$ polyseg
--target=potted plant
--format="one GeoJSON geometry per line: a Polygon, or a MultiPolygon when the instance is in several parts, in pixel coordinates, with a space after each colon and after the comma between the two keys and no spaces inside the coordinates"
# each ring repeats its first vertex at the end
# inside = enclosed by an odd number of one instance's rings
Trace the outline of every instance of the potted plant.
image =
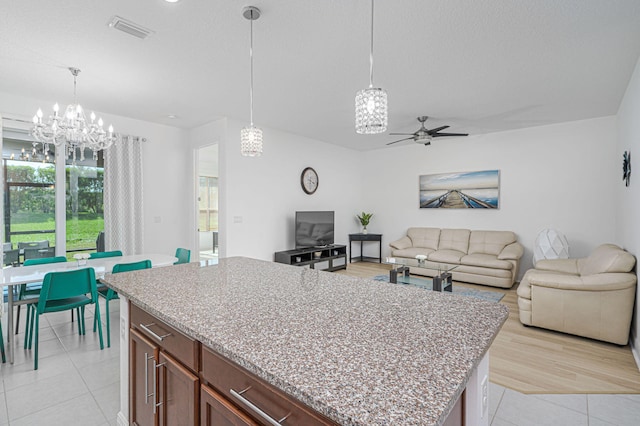
{"type": "Polygon", "coordinates": [[[359,215],[355,215],[363,227],[362,233],[367,235],[367,225],[369,224],[370,220],[373,215],[373,213],[367,213],[363,212],[359,215]]]}

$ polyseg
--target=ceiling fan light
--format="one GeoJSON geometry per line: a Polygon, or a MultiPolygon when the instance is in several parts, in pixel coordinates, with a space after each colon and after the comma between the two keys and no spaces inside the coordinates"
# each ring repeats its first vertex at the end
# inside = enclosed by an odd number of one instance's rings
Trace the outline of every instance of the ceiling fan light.
{"type": "Polygon", "coordinates": [[[244,156],[254,157],[262,155],[263,149],[263,134],[261,129],[257,128],[252,125],[252,126],[241,129],[241,154],[244,156]]]}
{"type": "Polygon", "coordinates": [[[368,88],[357,92],[355,99],[355,125],[357,134],[376,134],[385,132],[387,130],[388,118],[387,94],[385,90],[380,88],[368,88]]]}

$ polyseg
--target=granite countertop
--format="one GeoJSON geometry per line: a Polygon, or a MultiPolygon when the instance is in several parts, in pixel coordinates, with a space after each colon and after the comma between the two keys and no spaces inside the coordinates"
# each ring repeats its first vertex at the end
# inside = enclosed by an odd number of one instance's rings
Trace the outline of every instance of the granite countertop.
{"type": "Polygon", "coordinates": [[[102,281],[141,307],[328,417],[343,425],[441,425],[463,391],[471,374],[488,349],[508,315],[508,308],[501,304],[460,296],[246,258],[236,257],[219,260],[219,265],[204,267],[194,263],[106,276],[102,281]]]}

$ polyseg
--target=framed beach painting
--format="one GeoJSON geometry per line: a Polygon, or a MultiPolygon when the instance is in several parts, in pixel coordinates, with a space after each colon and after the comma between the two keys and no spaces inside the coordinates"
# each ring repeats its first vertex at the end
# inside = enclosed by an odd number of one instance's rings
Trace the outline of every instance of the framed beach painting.
{"type": "Polygon", "coordinates": [[[488,170],[484,171],[449,173],[423,175],[419,176],[419,202],[420,208],[449,208],[453,209],[474,208],[495,209],[499,208],[499,170],[488,170]]]}

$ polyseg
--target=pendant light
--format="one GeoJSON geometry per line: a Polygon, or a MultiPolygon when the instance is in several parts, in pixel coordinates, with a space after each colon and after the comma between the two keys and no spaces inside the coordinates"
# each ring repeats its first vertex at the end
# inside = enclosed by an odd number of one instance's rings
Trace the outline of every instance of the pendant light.
{"type": "Polygon", "coordinates": [[[371,0],[371,27],[370,50],[370,83],[368,88],[358,91],[355,98],[355,122],[356,132],[360,134],[375,134],[385,132],[387,129],[388,119],[387,94],[385,90],[381,88],[373,88],[373,35],[374,13],[374,1],[371,0]]]}
{"type": "Polygon", "coordinates": [[[248,157],[261,156],[263,148],[262,135],[262,130],[254,126],[253,119],[253,21],[258,19],[261,13],[259,9],[253,6],[248,6],[243,9],[243,16],[250,21],[250,95],[250,126],[246,127],[241,130],[241,154],[248,157]]]}

